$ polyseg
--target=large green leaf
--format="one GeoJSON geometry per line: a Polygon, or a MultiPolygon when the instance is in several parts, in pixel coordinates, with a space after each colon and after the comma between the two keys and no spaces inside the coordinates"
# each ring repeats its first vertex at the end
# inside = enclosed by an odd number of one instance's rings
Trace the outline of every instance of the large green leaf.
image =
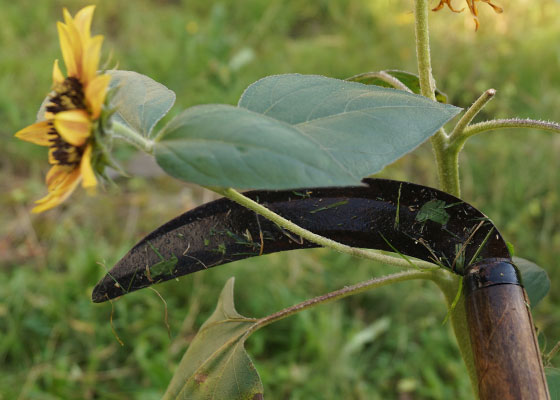
{"type": "Polygon", "coordinates": [[[131,128],[144,136],[149,137],[156,123],[164,117],[173,105],[175,100],[175,93],[163,85],[144,75],[131,71],[112,70],[107,73],[111,75],[111,80],[110,87],[119,89],[111,100],[111,105],[116,108],[116,112],[113,118],[131,128]]]}
{"type": "Polygon", "coordinates": [[[200,106],[187,110],[170,123],[157,138],[155,153],[158,164],[172,176],[204,185],[269,189],[281,189],[310,186],[355,185],[364,177],[377,172],[421,144],[447,121],[459,112],[458,108],[431,101],[423,97],[400,91],[318,76],[290,74],[265,78],[249,86],[241,98],[238,107],[219,105],[200,106]]]}
{"type": "MultiPolygon", "coordinates": [[[[410,89],[413,93],[420,94],[420,84],[418,75],[409,72],[398,70],[384,70],[383,72],[397,79],[410,89]]],[[[377,72],[369,72],[353,76],[347,79],[348,81],[359,82],[365,84],[392,88],[393,86],[380,78],[377,72]]],[[[436,88],[435,93],[437,101],[443,103],[447,103],[447,95],[436,88]]]]}
{"type": "Polygon", "coordinates": [[[435,132],[446,122],[461,110],[455,107],[434,102],[424,97],[397,90],[311,75],[290,74],[267,77],[249,86],[240,100],[239,105],[273,118],[295,125],[302,134],[312,138],[336,160],[355,176],[361,178],[379,171],[386,165],[398,159],[415,148],[435,132]]]}
{"type": "Polygon", "coordinates": [[[531,261],[518,257],[513,257],[513,261],[520,271],[523,285],[529,298],[532,309],[546,296],[550,289],[550,281],[546,271],[531,261]]]}
{"type": "Polygon", "coordinates": [[[330,157],[328,153],[294,127],[277,120],[241,108],[224,105],[205,105],[188,109],[171,121],[163,130],[161,138],[157,141],[154,149],[157,162],[167,173],[180,179],[204,185],[214,186],[270,189],[281,189],[308,186],[327,186],[360,184],[360,177],[353,175],[330,157]]]}
{"type": "Polygon", "coordinates": [[[220,399],[237,400],[257,400],[263,398],[263,387],[257,372],[244,347],[245,340],[250,335],[258,320],[246,318],[235,311],[233,291],[234,287],[234,278],[230,278],[224,287],[220,296],[216,310],[208,320],[202,326],[183,357],[172,379],[163,399],[216,400],[220,399]]]}
{"type": "Polygon", "coordinates": [[[553,368],[545,368],[545,372],[551,400],[560,400],[560,370],[553,368]]]}

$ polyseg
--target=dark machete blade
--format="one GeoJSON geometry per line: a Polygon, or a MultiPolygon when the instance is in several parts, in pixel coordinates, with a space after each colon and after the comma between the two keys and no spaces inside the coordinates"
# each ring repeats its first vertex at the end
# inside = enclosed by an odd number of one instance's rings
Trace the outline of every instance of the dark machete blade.
{"type": "MultiPolygon", "coordinates": [[[[365,179],[361,187],[343,187],[277,191],[252,191],[245,194],[282,216],[310,231],[350,246],[391,251],[397,250],[402,254],[437,263],[461,275],[466,265],[485,258],[511,258],[506,244],[493,224],[485,215],[469,204],[442,191],[415,184],[382,179],[365,179]]],[[[125,255],[95,287],[92,296],[93,302],[102,302],[170,279],[227,263],[255,256],[288,250],[317,247],[260,216],[228,199],[220,199],[195,208],[166,223],[144,238],[125,255]]]]}

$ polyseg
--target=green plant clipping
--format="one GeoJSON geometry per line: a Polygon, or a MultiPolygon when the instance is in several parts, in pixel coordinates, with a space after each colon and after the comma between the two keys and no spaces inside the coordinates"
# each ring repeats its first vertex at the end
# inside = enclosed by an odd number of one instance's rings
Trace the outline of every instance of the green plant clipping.
{"type": "Polygon", "coordinates": [[[160,276],[165,275],[172,275],[175,267],[177,265],[178,259],[174,254],[169,260],[163,260],[149,267],[150,274],[152,279],[156,279],[160,276]]]}
{"type": "Polygon", "coordinates": [[[165,116],[175,102],[175,93],[163,85],[146,76],[133,71],[112,70],[107,72],[111,75],[111,82],[110,86],[118,89],[111,101],[111,105],[115,108],[116,112],[113,118],[117,121],[146,137],[151,137],[154,126],[165,116]]]}
{"type": "Polygon", "coordinates": [[[450,216],[445,209],[447,204],[441,200],[434,199],[429,201],[422,206],[416,216],[416,221],[421,222],[425,222],[429,220],[443,225],[447,224],[449,220],[450,216]]]}
{"type": "Polygon", "coordinates": [[[521,273],[522,281],[524,287],[530,300],[530,304],[532,308],[536,307],[541,300],[546,296],[550,289],[550,281],[546,271],[536,264],[528,260],[518,257],[513,257],[513,261],[521,273]]]}
{"type": "Polygon", "coordinates": [[[166,172],[180,179],[210,186],[270,189],[283,189],[310,186],[345,186],[358,184],[363,177],[375,173],[417,147],[460,111],[457,107],[434,102],[423,97],[404,92],[314,75],[289,74],[267,77],[249,86],[240,99],[238,107],[219,105],[200,106],[189,109],[170,122],[156,138],[155,153],[157,161],[166,172]]]}
{"type": "Polygon", "coordinates": [[[222,290],[215,312],[202,326],[190,345],[179,365],[163,398],[164,400],[177,399],[202,400],[213,399],[244,400],[258,400],[263,399],[263,387],[255,367],[245,350],[244,343],[257,321],[238,314],[234,305],[234,278],[230,278],[222,290]]]}

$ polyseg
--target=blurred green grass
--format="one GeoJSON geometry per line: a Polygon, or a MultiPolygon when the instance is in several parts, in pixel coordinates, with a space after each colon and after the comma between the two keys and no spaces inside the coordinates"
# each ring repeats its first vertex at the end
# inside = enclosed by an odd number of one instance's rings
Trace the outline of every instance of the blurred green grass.
{"type": "MultiPolygon", "coordinates": [[[[200,325],[214,309],[217,296],[228,277],[235,274],[238,310],[248,316],[262,316],[312,296],[392,270],[323,250],[288,253],[240,262],[157,286],[169,307],[170,339],[163,320],[164,306],[156,294],[148,290],[134,293],[114,303],[113,327],[126,345],[121,347],[110,330],[111,304],[93,305],[88,298],[96,281],[137,239],[168,219],[213,197],[201,189],[162,177],[147,176],[124,180],[93,198],[78,191],[65,206],[38,216],[28,214],[31,202],[44,194],[46,155],[43,149],[12,139],[13,132],[33,122],[38,105],[49,90],[53,58],[60,58],[55,25],[65,5],[73,12],[89,3],[81,1],[0,0],[3,22],[0,26],[0,136],[2,143],[0,162],[0,355],[0,399],[157,399],[162,395],[176,365],[200,325]]],[[[172,114],[197,103],[235,103],[245,86],[266,75],[291,72],[314,73],[343,78],[362,72],[390,68],[415,71],[411,0],[352,0],[303,2],[294,0],[199,1],[162,0],[116,1],[98,0],[93,32],[105,34],[104,53],[123,69],[137,70],[163,83],[178,93],[172,114]]],[[[448,326],[441,325],[446,312],[440,294],[428,283],[410,282],[374,291],[305,312],[256,333],[247,344],[265,385],[267,399],[470,399],[469,382],[448,326]]],[[[482,3],[480,31],[475,34],[470,16],[442,11],[431,15],[434,71],[439,87],[459,106],[466,107],[484,90],[493,86],[499,93],[480,118],[516,116],[560,120],[560,2],[511,0],[502,4],[506,12],[498,16],[482,3]]],[[[472,139],[462,157],[463,197],[489,214],[520,256],[534,260],[550,272],[552,292],[535,311],[535,321],[549,350],[560,337],[560,307],[558,258],[560,251],[560,137],[541,132],[506,131],[472,139]]],[[[382,172],[382,176],[436,186],[431,149],[426,144],[382,172]]]]}

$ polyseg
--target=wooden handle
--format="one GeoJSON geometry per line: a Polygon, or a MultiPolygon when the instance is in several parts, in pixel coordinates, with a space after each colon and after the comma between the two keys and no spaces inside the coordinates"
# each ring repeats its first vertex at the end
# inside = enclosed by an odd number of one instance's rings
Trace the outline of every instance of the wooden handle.
{"type": "Polygon", "coordinates": [[[464,277],[467,316],[474,359],[478,380],[479,395],[481,400],[550,400],[543,366],[526,294],[521,284],[517,270],[509,261],[501,259],[493,259],[471,266],[464,277]]]}

